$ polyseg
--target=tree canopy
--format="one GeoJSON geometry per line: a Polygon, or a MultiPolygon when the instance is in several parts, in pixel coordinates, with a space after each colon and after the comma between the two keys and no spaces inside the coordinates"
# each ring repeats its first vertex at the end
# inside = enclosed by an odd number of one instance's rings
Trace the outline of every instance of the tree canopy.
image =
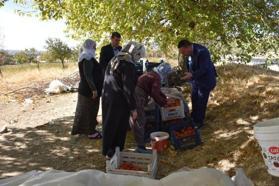
{"type": "Polygon", "coordinates": [[[0,7],[5,5],[3,4],[8,0],[0,0],[0,7]]]}
{"type": "Polygon", "coordinates": [[[7,51],[1,50],[0,51],[0,66],[2,65],[11,64],[9,63],[13,60],[13,56],[8,53],[7,51]]]}
{"type": "Polygon", "coordinates": [[[29,59],[27,53],[25,51],[21,51],[19,52],[18,52],[14,55],[13,60],[17,63],[22,64],[30,62],[29,61],[29,59]]]}
{"type": "MultiPolygon", "coordinates": [[[[132,39],[142,41],[156,43],[162,51],[168,51],[175,46],[181,38],[187,38],[192,41],[201,43],[207,45],[216,59],[224,55],[233,54],[248,59],[251,55],[262,54],[270,50],[277,54],[278,43],[279,23],[279,1],[273,0],[140,0],[136,1],[128,0],[82,0],[78,1],[72,0],[50,0],[46,1],[34,0],[34,8],[37,9],[42,19],[65,19],[70,33],[76,38],[90,37],[98,41],[102,40],[107,34],[113,31],[119,31],[123,36],[124,40],[128,40],[132,39]]],[[[17,0],[21,4],[25,0],[17,0]]]]}
{"type": "Polygon", "coordinates": [[[13,56],[13,60],[16,62],[21,64],[26,63],[36,63],[37,61],[38,52],[33,48],[29,49],[26,49],[18,52],[13,56]]]}
{"type": "Polygon", "coordinates": [[[71,56],[71,50],[66,43],[65,43],[59,39],[55,38],[53,39],[51,38],[46,41],[47,46],[46,47],[46,48],[49,55],[53,60],[53,61],[58,60],[62,63],[62,67],[65,68],[64,61],[65,63],[65,60],[70,58],[71,56]]]}
{"type": "Polygon", "coordinates": [[[36,63],[37,61],[38,53],[35,48],[31,48],[29,49],[25,49],[24,51],[26,54],[28,58],[28,62],[31,63],[36,63]]]}

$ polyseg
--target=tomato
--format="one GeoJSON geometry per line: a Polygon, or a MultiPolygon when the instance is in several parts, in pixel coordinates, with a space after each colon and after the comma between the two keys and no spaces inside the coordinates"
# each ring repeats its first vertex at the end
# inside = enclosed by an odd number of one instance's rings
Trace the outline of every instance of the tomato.
{"type": "Polygon", "coordinates": [[[180,106],[180,100],[175,98],[168,98],[167,101],[167,103],[165,107],[176,107],[180,106]]]}
{"type": "Polygon", "coordinates": [[[187,127],[189,128],[183,128],[183,129],[179,131],[175,131],[174,133],[177,138],[184,138],[189,136],[193,136],[195,133],[194,129],[191,127],[187,127]]]}
{"type": "Polygon", "coordinates": [[[122,163],[119,168],[120,169],[127,170],[142,171],[142,169],[141,168],[137,166],[132,164],[133,163],[122,163]]]}

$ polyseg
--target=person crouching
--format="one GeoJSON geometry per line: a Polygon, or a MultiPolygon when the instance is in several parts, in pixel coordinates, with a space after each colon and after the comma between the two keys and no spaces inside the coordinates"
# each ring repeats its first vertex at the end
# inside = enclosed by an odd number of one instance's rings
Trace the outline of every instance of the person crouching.
{"type": "Polygon", "coordinates": [[[157,104],[162,107],[163,106],[167,103],[167,97],[162,93],[161,88],[161,83],[167,76],[171,71],[171,66],[167,63],[162,63],[152,71],[147,72],[139,77],[135,91],[135,96],[138,116],[135,122],[131,122],[131,126],[137,146],[136,150],[135,151],[139,153],[149,153],[145,146],[145,141],[144,137],[146,120],[144,107],[145,108],[147,105],[149,96],[152,97],[157,104]]]}

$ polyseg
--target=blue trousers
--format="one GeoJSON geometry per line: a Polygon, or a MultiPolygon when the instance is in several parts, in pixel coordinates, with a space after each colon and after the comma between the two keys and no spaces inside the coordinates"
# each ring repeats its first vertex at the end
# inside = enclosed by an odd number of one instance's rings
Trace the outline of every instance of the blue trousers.
{"type": "Polygon", "coordinates": [[[192,102],[192,111],[191,116],[194,122],[194,123],[198,124],[202,126],[204,124],[204,120],[205,118],[207,105],[210,93],[211,90],[209,89],[202,88],[194,84],[192,84],[191,100],[192,102]]]}

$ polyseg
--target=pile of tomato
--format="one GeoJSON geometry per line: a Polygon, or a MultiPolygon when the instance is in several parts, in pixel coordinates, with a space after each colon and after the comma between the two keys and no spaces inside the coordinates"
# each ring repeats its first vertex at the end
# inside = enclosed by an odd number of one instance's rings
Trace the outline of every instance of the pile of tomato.
{"type": "Polygon", "coordinates": [[[174,131],[174,133],[176,137],[177,138],[179,139],[195,135],[195,131],[192,127],[188,127],[181,130],[177,131],[174,131]]]}
{"type": "Polygon", "coordinates": [[[142,171],[143,171],[141,168],[131,163],[130,163],[124,162],[126,163],[122,163],[119,168],[120,169],[127,170],[142,171]]]}
{"type": "Polygon", "coordinates": [[[167,105],[166,103],[165,107],[176,107],[180,106],[180,100],[175,98],[167,98],[167,105]]]}

